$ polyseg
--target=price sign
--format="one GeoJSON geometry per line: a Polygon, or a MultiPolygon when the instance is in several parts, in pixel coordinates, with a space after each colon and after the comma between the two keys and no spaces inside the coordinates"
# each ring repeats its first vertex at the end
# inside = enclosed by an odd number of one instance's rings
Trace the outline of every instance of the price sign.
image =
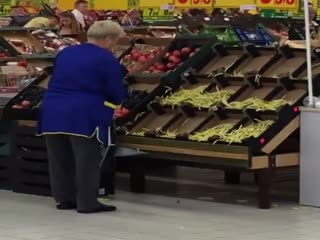
{"type": "Polygon", "coordinates": [[[175,0],[175,6],[179,8],[212,8],[213,6],[213,0],[175,0]]]}
{"type": "Polygon", "coordinates": [[[94,9],[99,10],[106,10],[104,9],[113,10],[127,10],[128,8],[128,0],[121,0],[113,1],[99,0],[95,0],[94,3],[94,9]]]}
{"type": "Polygon", "coordinates": [[[146,8],[158,8],[162,6],[170,5],[174,5],[174,1],[172,0],[139,0],[139,6],[141,9],[146,8]]]}
{"type": "Polygon", "coordinates": [[[143,9],[143,19],[146,20],[159,20],[172,19],[174,15],[174,10],[173,8],[169,9],[159,8],[145,8],[147,9],[143,9]]]}
{"type": "Polygon", "coordinates": [[[282,9],[295,9],[299,8],[299,0],[257,0],[256,3],[256,4],[258,8],[263,8],[282,9]]]}
{"type": "Polygon", "coordinates": [[[10,5],[6,4],[0,4],[0,15],[3,16],[9,16],[11,11],[11,3],[10,5]]]}
{"type": "Polygon", "coordinates": [[[215,8],[239,8],[240,6],[244,6],[255,5],[255,0],[222,0],[215,0],[214,5],[215,8]]]}
{"type": "Polygon", "coordinates": [[[0,0],[0,15],[3,16],[9,16],[11,11],[11,5],[12,7],[11,0],[0,0]]]}

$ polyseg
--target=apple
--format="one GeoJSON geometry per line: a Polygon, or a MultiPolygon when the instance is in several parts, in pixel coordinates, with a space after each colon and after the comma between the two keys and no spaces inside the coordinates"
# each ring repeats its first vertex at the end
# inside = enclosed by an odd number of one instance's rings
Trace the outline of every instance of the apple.
{"type": "Polygon", "coordinates": [[[31,102],[26,100],[24,100],[21,104],[21,106],[25,108],[29,108],[31,106],[31,102]]]}
{"type": "Polygon", "coordinates": [[[176,51],[173,51],[172,55],[176,57],[180,57],[181,56],[181,52],[178,50],[174,50],[176,51]]]}
{"type": "Polygon", "coordinates": [[[145,56],[140,56],[138,59],[139,62],[143,64],[147,63],[148,62],[148,58],[145,56]]]}
{"type": "Polygon", "coordinates": [[[176,66],[176,64],[174,63],[168,63],[166,66],[168,70],[173,70],[176,66]]]}
{"type": "Polygon", "coordinates": [[[156,70],[160,70],[158,71],[162,72],[166,71],[166,66],[162,64],[159,64],[156,66],[156,70]]]}
{"type": "Polygon", "coordinates": [[[17,65],[18,66],[22,67],[27,68],[28,64],[28,62],[24,61],[19,61],[17,65]]]}
{"type": "Polygon", "coordinates": [[[185,47],[181,49],[181,53],[184,55],[186,55],[190,54],[192,50],[190,49],[192,48],[186,47],[185,47]]]}
{"type": "Polygon", "coordinates": [[[171,62],[177,64],[179,64],[181,61],[178,57],[172,56],[169,58],[170,63],[171,62]]]}

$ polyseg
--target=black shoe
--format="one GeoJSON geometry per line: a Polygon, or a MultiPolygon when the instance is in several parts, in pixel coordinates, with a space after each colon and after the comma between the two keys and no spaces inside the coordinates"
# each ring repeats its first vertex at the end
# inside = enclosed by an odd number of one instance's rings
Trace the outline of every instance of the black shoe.
{"type": "Polygon", "coordinates": [[[56,208],[59,210],[72,210],[77,208],[77,207],[76,203],[72,202],[62,202],[58,204],[57,204],[56,208]]]}
{"type": "Polygon", "coordinates": [[[114,206],[107,205],[101,204],[100,206],[94,209],[90,210],[78,210],[79,213],[86,214],[94,213],[105,212],[113,212],[117,210],[118,209],[114,206]]]}

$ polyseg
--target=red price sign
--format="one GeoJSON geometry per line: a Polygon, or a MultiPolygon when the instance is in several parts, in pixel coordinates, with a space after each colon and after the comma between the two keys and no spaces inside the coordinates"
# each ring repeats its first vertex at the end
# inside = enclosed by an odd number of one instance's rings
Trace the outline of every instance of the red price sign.
{"type": "Polygon", "coordinates": [[[295,9],[299,8],[299,0],[257,0],[257,2],[256,4],[258,8],[265,8],[282,9],[295,9]]]}
{"type": "Polygon", "coordinates": [[[211,8],[213,5],[213,0],[175,0],[175,5],[176,7],[189,8],[211,8]]]}

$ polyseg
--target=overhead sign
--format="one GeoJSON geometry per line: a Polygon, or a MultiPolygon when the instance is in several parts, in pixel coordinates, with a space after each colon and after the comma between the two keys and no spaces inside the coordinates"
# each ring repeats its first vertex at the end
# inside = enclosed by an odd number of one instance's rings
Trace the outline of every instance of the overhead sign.
{"type": "MultiPolygon", "coordinates": [[[[155,7],[159,8],[161,6],[170,5],[174,5],[174,0],[139,0],[139,7],[142,8],[146,8],[155,7]]],[[[103,0],[105,1],[107,0],[103,0]]]]}
{"type": "Polygon", "coordinates": [[[174,8],[166,8],[163,7],[159,8],[147,8],[143,9],[143,19],[146,20],[161,20],[172,19],[174,15],[174,8]]]}
{"type": "Polygon", "coordinates": [[[11,11],[12,1],[10,0],[0,0],[0,15],[3,16],[9,16],[11,11]]]}
{"type": "Polygon", "coordinates": [[[257,8],[261,8],[264,9],[268,8],[273,9],[295,9],[299,8],[299,0],[256,0],[256,4],[257,8]]]}
{"type": "Polygon", "coordinates": [[[239,8],[240,6],[244,6],[255,5],[256,1],[254,0],[215,0],[214,3],[214,7],[217,8],[239,8]]]}
{"type": "Polygon", "coordinates": [[[180,8],[212,8],[214,3],[214,0],[175,0],[174,5],[175,3],[175,7],[180,8]]]}
{"type": "Polygon", "coordinates": [[[113,1],[99,0],[95,0],[93,8],[97,10],[127,10],[128,8],[128,0],[119,0],[113,1]]]}

